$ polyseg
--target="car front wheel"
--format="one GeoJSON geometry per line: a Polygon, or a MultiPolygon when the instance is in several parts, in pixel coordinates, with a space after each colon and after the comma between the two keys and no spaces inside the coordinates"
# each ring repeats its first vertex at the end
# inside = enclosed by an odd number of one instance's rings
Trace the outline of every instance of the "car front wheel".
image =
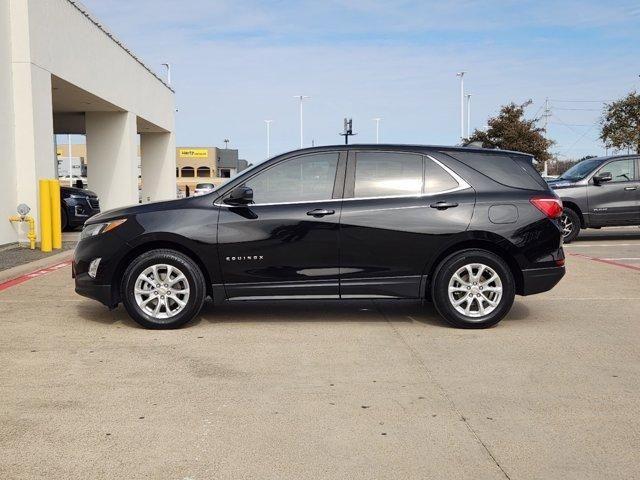
{"type": "Polygon", "coordinates": [[[514,301],[515,287],[512,273],[505,261],[499,256],[487,251],[478,249],[470,249],[458,252],[446,258],[437,269],[432,286],[432,297],[437,310],[447,322],[454,326],[462,328],[486,328],[497,324],[509,311],[514,301]]]}
{"type": "Polygon", "coordinates": [[[121,288],[123,304],[131,317],[144,328],[159,329],[168,329],[180,327],[194,318],[200,312],[206,293],[205,281],[201,269],[187,256],[174,250],[159,249],[147,252],[134,259],[124,273],[121,288]]]}

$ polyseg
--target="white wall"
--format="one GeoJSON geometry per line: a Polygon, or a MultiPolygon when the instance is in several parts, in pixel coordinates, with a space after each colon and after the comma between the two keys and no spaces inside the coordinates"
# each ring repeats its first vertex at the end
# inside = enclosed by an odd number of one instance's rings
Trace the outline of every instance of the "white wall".
{"type": "Polygon", "coordinates": [[[11,70],[10,14],[9,9],[9,3],[5,1],[0,1],[0,144],[2,151],[0,158],[0,245],[16,242],[15,228],[8,222],[7,217],[16,214],[16,191],[14,138],[13,127],[14,123],[13,114],[13,99],[12,76],[8,74],[11,70]]]}
{"type": "Polygon", "coordinates": [[[110,183],[114,176],[102,180],[102,198],[107,207],[137,202],[137,188],[134,196],[133,185],[137,185],[137,159],[135,153],[136,122],[139,117],[167,132],[172,152],[175,108],[173,92],[111,38],[69,0],[0,0],[0,143],[3,153],[0,161],[0,246],[20,239],[5,217],[14,213],[17,203],[28,203],[37,219],[37,179],[57,177],[54,147],[51,80],[54,75],[106,101],[122,110],[123,120],[114,123],[97,117],[104,112],[93,112],[93,144],[98,156],[89,160],[93,169],[110,174],[117,168],[124,183],[110,183]],[[101,124],[109,126],[104,129],[94,127],[101,124]],[[107,145],[107,139],[114,141],[107,145]]]}
{"type": "Polygon", "coordinates": [[[126,111],[132,112],[141,117],[168,131],[174,131],[174,95],[169,89],[95,25],[67,0],[28,0],[31,50],[31,62],[59,77],[110,102],[126,111]]]}

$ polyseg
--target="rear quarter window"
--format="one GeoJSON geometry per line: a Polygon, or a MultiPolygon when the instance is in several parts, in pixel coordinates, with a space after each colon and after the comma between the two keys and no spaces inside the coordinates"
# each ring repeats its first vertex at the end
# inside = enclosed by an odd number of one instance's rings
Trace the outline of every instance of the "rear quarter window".
{"type": "Polygon", "coordinates": [[[547,190],[548,186],[535,169],[531,163],[530,157],[525,155],[515,155],[494,153],[464,152],[454,151],[456,152],[443,152],[493,180],[501,184],[515,188],[531,190],[538,190],[542,189],[547,190]]]}

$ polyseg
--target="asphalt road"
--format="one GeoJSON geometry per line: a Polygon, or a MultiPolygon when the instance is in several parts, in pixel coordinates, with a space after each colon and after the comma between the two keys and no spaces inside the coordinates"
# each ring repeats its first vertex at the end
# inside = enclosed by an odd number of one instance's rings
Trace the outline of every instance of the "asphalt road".
{"type": "Polygon", "coordinates": [[[511,314],[495,328],[476,332],[447,328],[431,307],[412,302],[262,302],[206,307],[197,322],[181,331],[148,331],[135,327],[122,308],[112,311],[74,294],[68,267],[0,292],[0,478],[183,479],[533,479],[637,479],[640,463],[640,271],[592,259],[640,256],[640,238],[585,237],[568,247],[568,274],[552,293],[517,299],[511,314]]]}
{"type": "Polygon", "coordinates": [[[640,227],[625,227],[623,228],[612,228],[596,230],[584,230],[574,242],[566,246],[566,251],[572,254],[585,256],[598,259],[598,261],[623,264],[640,269],[640,227]]]}

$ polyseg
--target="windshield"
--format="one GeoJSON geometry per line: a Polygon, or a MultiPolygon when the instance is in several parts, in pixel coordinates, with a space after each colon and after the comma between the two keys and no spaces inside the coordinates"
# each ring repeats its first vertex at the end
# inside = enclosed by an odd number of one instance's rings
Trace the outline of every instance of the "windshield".
{"type": "Polygon", "coordinates": [[[578,181],[585,177],[602,163],[603,163],[604,159],[600,158],[595,158],[582,161],[572,167],[559,177],[560,180],[578,181]]]}
{"type": "Polygon", "coordinates": [[[196,185],[197,190],[198,189],[212,189],[214,188],[214,184],[210,183],[200,183],[196,185]]]}

